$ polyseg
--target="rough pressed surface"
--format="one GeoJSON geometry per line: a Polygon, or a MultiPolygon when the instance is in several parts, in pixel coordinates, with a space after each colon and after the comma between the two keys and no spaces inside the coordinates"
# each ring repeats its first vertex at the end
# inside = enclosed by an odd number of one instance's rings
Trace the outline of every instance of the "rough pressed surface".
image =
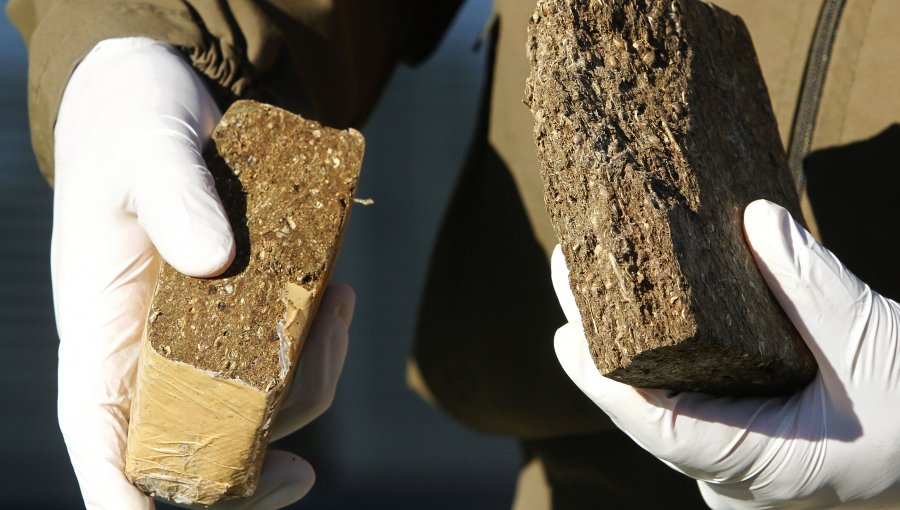
{"type": "Polygon", "coordinates": [[[357,184],[364,144],[362,136],[354,130],[337,131],[271,106],[241,100],[230,107],[213,134],[205,157],[235,234],[237,251],[234,263],[220,278],[200,279],[186,277],[167,264],[162,268],[149,315],[129,431],[126,473],[133,482],[147,492],[177,501],[210,504],[222,498],[249,495],[255,490],[271,423],[297,360],[338,251],[357,184]]]}
{"type": "Polygon", "coordinates": [[[765,198],[785,206],[799,219],[801,215],[770,103],[748,32],[740,19],[712,5],[695,0],[540,0],[530,23],[528,52],[533,66],[526,93],[535,121],[534,131],[542,167],[546,203],[570,271],[570,282],[597,367],[608,377],[637,386],[737,395],[786,393],[804,386],[817,371],[812,356],[766,287],[741,232],[743,210],[752,200],[765,198]]]}

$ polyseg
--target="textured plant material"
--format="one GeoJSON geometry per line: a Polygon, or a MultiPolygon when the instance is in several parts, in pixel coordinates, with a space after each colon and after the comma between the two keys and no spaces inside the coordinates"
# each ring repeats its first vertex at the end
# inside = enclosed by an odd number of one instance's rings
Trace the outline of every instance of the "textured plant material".
{"type": "Polygon", "coordinates": [[[528,50],[532,66],[526,93],[535,121],[534,128],[545,191],[545,200],[570,271],[570,282],[599,371],[616,380],[638,386],[736,395],[785,393],[800,388],[816,374],[815,360],[769,291],[743,238],[742,216],[745,205],[760,197],[781,204],[801,219],[800,209],[769,100],[748,32],[740,19],[712,5],[692,0],[541,0],[530,22],[528,50]]]}
{"type": "Polygon", "coordinates": [[[163,264],[148,318],[128,433],[126,476],[147,493],[183,503],[210,504],[221,499],[251,495],[256,488],[271,426],[284,390],[290,383],[296,363],[340,247],[358,179],[364,144],[363,136],[354,130],[336,131],[269,105],[239,100],[226,113],[213,134],[205,157],[235,235],[237,250],[235,261],[223,276],[213,279],[190,278],[163,264]]]}

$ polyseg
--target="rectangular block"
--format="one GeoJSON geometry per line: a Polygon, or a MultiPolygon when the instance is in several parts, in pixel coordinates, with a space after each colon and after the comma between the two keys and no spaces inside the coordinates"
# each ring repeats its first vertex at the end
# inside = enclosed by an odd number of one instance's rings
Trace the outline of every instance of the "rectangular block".
{"type": "Polygon", "coordinates": [[[210,279],[188,278],[164,263],[149,313],[127,441],[126,476],[145,492],[181,503],[211,504],[222,499],[251,495],[256,488],[272,423],[285,388],[289,386],[302,347],[337,256],[357,185],[364,147],[363,135],[354,130],[338,131],[274,107],[250,101],[238,101],[226,112],[213,134],[205,157],[235,235],[237,251],[234,263],[222,276],[210,279]]]}
{"type": "Polygon", "coordinates": [[[742,228],[742,211],[752,200],[764,198],[787,207],[797,219],[802,217],[779,134],[749,34],[740,18],[699,0],[540,0],[530,23],[528,51],[533,68],[525,91],[535,119],[534,130],[541,165],[546,204],[570,270],[570,281],[597,366],[608,377],[637,386],[735,395],[786,393],[804,386],[817,371],[811,354],[770,293],[745,243],[742,228]]]}

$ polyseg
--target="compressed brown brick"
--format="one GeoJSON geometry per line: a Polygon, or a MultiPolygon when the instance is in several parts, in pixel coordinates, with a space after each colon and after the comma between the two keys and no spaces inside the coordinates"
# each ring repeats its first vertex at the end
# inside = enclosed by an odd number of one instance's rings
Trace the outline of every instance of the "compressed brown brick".
{"type": "Polygon", "coordinates": [[[147,493],[183,503],[210,504],[221,499],[252,495],[258,481],[270,430],[284,390],[289,384],[305,339],[337,256],[357,185],[364,145],[363,135],[354,130],[335,130],[269,105],[239,100],[223,116],[206,151],[206,160],[235,235],[237,249],[234,263],[220,278],[206,279],[188,278],[164,263],[148,317],[128,435],[126,470],[128,478],[147,493]]]}
{"type": "Polygon", "coordinates": [[[786,393],[804,386],[817,372],[813,357],[769,291],[743,238],[742,215],[746,204],[761,197],[783,205],[800,219],[800,208],[767,93],[749,35],[740,18],[698,0],[540,0],[530,23],[528,51],[533,68],[525,91],[535,119],[534,131],[542,170],[546,204],[570,271],[570,282],[598,370],[609,377],[636,386],[736,395],[786,393]]]}

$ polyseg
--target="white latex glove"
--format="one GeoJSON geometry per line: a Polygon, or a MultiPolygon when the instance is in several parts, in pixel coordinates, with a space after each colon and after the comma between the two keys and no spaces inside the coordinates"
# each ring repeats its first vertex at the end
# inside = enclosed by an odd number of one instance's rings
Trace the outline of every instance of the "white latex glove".
{"type": "MultiPolygon", "coordinates": [[[[122,38],[100,42],[76,69],[65,90],[55,129],[55,193],[51,265],[57,326],[60,339],[58,405],[59,423],[88,509],[150,509],[154,502],[129,483],[123,473],[126,433],[141,337],[162,257],[184,274],[200,277],[218,275],[233,261],[235,247],[231,230],[201,152],[221,114],[196,73],[171,46],[145,38],[122,38]]],[[[339,286],[328,289],[305,348],[299,370],[274,430],[273,440],[301,427],[323,412],[331,403],[347,347],[347,334],[355,299],[350,287],[339,286]]],[[[288,453],[272,451],[266,460],[260,485],[254,497],[217,505],[213,508],[275,509],[289,504],[304,496],[315,480],[310,464],[288,453]]]]}
{"type": "MultiPolygon", "coordinates": [[[[569,322],[557,331],[555,346],[561,365],[576,384],[642,447],[675,469],[695,478],[707,503],[714,508],[900,508],[900,320],[898,304],[877,294],[859,280],[791,218],[786,210],[764,200],[749,204],[744,215],[746,237],[767,284],[815,355],[820,371],[807,388],[787,398],[717,398],[696,392],[671,395],[671,391],[636,389],[602,377],[591,359],[569,284],[564,261],[558,246],[552,262],[554,285],[569,322]]],[[[647,480],[648,490],[652,490],[653,480],[647,480]]]]}

